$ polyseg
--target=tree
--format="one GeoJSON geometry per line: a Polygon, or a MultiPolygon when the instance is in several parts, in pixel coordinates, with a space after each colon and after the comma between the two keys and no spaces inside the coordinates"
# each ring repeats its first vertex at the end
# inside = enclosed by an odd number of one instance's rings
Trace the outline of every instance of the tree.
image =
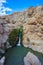
{"type": "Polygon", "coordinates": [[[10,32],[8,40],[10,44],[10,45],[15,46],[18,42],[18,35],[19,29],[13,29],[11,33],[10,32]]]}

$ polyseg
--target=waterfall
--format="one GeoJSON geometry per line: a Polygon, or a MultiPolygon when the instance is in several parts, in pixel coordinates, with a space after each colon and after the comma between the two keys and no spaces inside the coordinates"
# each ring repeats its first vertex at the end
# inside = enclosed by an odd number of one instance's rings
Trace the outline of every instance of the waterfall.
{"type": "Polygon", "coordinates": [[[19,40],[17,46],[18,46],[22,45],[19,43],[21,43],[21,39],[19,35],[19,40]]]}

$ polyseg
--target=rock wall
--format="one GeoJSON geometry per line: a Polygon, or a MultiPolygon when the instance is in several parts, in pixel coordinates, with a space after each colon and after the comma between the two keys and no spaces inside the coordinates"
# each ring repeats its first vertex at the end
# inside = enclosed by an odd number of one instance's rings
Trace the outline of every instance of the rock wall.
{"type": "Polygon", "coordinates": [[[0,17],[0,48],[2,44],[3,47],[3,43],[7,40],[9,33],[13,30],[11,29],[17,28],[17,27],[22,25],[23,27],[23,41],[22,42],[25,47],[29,47],[36,51],[42,52],[43,54],[43,6],[39,6],[35,7],[31,7],[27,10],[22,12],[16,12],[13,14],[5,16],[0,17]],[[3,40],[3,41],[2,42],[2,40],[3,40]]]}
{"type": "Polygon", "coordinates": [[[34,13],[30,15],[32,16],[30,18],[26,18],[25,21],[26,23],[23,24],[23,44],[25,47],[29,47],[36,51],[42,52],[43,54],[43,7],[39,6],[40,7],[36,7],[34,10],[34,13]]]}

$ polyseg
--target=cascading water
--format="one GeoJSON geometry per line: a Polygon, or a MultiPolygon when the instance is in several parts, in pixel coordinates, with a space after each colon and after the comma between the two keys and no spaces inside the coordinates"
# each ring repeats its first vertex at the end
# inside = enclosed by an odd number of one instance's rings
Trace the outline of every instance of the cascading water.
{"type": "Polygon", "coordinates": [[[20,31],[18,35],[19,39],[17,46],[21,46],[21,34],[20,31]]]}
{"type": "Polygon", "coordinates": [[[21,41],[21,38],[19,36],[19,40],[17,46],[21,46],[21,43],[20,45],[21,41]]]}

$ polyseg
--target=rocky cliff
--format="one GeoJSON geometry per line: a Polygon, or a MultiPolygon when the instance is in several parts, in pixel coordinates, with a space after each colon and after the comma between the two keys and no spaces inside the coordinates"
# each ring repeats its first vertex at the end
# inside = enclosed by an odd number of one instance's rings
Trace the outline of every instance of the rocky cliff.
{"type": "Polygon", "coordinates": [[[22,12],[16,12],[10,15],[5,16],[1,16],[0,19],[0,47],[4,45],[3,44],[8,38],[9,33],[13,30],[11,29],[17,28],[19,26],[23,26],[23,39],[22,43],[25,47],[29,47],[36,51],[42,52],[43,54],[43,6],[38,6],[36,7],[30,7],[29,9],[22,12]]]}

